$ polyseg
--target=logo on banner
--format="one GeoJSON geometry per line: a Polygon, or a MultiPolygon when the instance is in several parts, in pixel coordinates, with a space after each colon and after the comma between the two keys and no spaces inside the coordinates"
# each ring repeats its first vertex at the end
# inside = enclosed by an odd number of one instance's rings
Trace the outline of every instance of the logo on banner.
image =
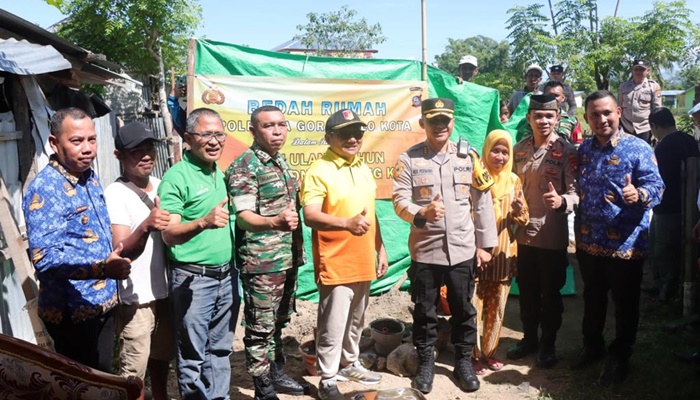
{"type": "Polygon", "coordinates": [[[225,99],[224,93],[218,89],[208,89],[203,92],[202,96],[202,100],[206,105],[213,104],[220,105],[224,103],[225,99]]]}

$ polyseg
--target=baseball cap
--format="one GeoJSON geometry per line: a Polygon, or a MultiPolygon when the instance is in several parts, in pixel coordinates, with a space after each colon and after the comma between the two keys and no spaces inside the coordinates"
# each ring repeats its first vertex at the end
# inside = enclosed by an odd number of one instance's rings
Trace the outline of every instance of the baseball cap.
{"type": "Polygon", "coordinates": [[[439,115],[443,115],[453,119],[454,113],[454,104],[453,100],[446,98],[430,98],[422,101],[421,106],[421,110],[422,114],[425,118],[430,119],[435,117],[439,115]]]}
{"type": "Polygon", "coordinates": [[[550,68],[550,72],[564,72],[564,69],[562,65],[552,65],[550,68]]]}
{"type": "Polygon", "coordinates": [[[478,67],[477,59],[475,56],[471,55],[466,55],[462,57],[461,57],[459,61],[459,65],[466,64],[471,64],[475,66],[476,67],[478,67]]]}
{"type": "Polygon", "coordinates": [[[349,109],[342,109],[332,114],[327,120],[325,127],[325,131],[330,134],[333,130],[337,130],[349,126],[357,124],[360,125],[360,131],[366,131],[367,125],[361,121],[357,114],[353,111],[349,109]]]}
{"type": "Polygon", "coordinates": [[[688,115],[691,116],[695,114],[700,112],[700,103],[699,103],[694,106],[688,111],[688,115]]]}
{"type": "Polygon", "coordinates": [[[555,96],[551,95],[534,95],[530,97],[529,110],[550,110],[559,111],[559,105],[555,96]]]}
{"type": "Polygon", "coordinates": [[[115,148],[118,150],[126,150],[133,149],[146,140],[160,141],[150,129],[145,124],[138,122],[130,122],[119,129],[119,130],[115,138],[115,148]]]}
{"type": "Polygon", "coordinates": [[[532,70],[537,70],[541,74],[543,73],[543,69],[538,65],[536,64],[532,64],[528,66],[525,72],[525,76],[526,75],[532,70]]]}
{"type": "Polygon", "coordinates": [[[648,69],[649,67],[649,66],[645,60],[641,59],[635,59],[632,64],[632,68],[636,67],[637,66],[641,66],[648,69]]]}

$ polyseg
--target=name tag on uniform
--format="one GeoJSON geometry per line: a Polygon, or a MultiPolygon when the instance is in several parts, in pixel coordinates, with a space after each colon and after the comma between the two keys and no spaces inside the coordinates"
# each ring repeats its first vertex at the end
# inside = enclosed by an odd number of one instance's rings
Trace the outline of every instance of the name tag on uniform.
{"type": "Polygon", "coordinates": [[[277,173],[273,172],[269,172],[262,175],[258,178],[259,184],[263,184],[271,182],[277,180],[279,180],[279,176],[277,173]]]}

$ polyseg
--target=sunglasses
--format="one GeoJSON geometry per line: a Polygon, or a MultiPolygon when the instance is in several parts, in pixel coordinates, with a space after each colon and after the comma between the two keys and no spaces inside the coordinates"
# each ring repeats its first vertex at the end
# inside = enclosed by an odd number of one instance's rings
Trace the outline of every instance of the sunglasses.
{"type": "Polygon", "coordinates": [[[361,140],[363,137],[365,132],[364,131],[359,129],[354,128],[352,129],[344,129],[337,131],[332,132],[337,135],[340,139],[345,140],[349,140],[350,138],[354,138],[357,140],[361,140]]]}

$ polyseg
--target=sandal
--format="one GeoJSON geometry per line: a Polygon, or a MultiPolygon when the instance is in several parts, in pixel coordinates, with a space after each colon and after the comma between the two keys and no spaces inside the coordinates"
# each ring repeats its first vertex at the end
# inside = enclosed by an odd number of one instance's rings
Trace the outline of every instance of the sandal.
{"type": "Polygon", "coordinates": [[[503,368],[504,364],[499,360],[495,358],[493,358],[485,357],[484,361],[485,361],[486,365],[489,369],[493,371],[497,371],[503,368]]]}
{"type": "Polygon", "coordinates": [[[483,375],[487,372],[483,364],[477,359],[472,359],[472,364],[474,372],[477,375],[483,375]]]}

